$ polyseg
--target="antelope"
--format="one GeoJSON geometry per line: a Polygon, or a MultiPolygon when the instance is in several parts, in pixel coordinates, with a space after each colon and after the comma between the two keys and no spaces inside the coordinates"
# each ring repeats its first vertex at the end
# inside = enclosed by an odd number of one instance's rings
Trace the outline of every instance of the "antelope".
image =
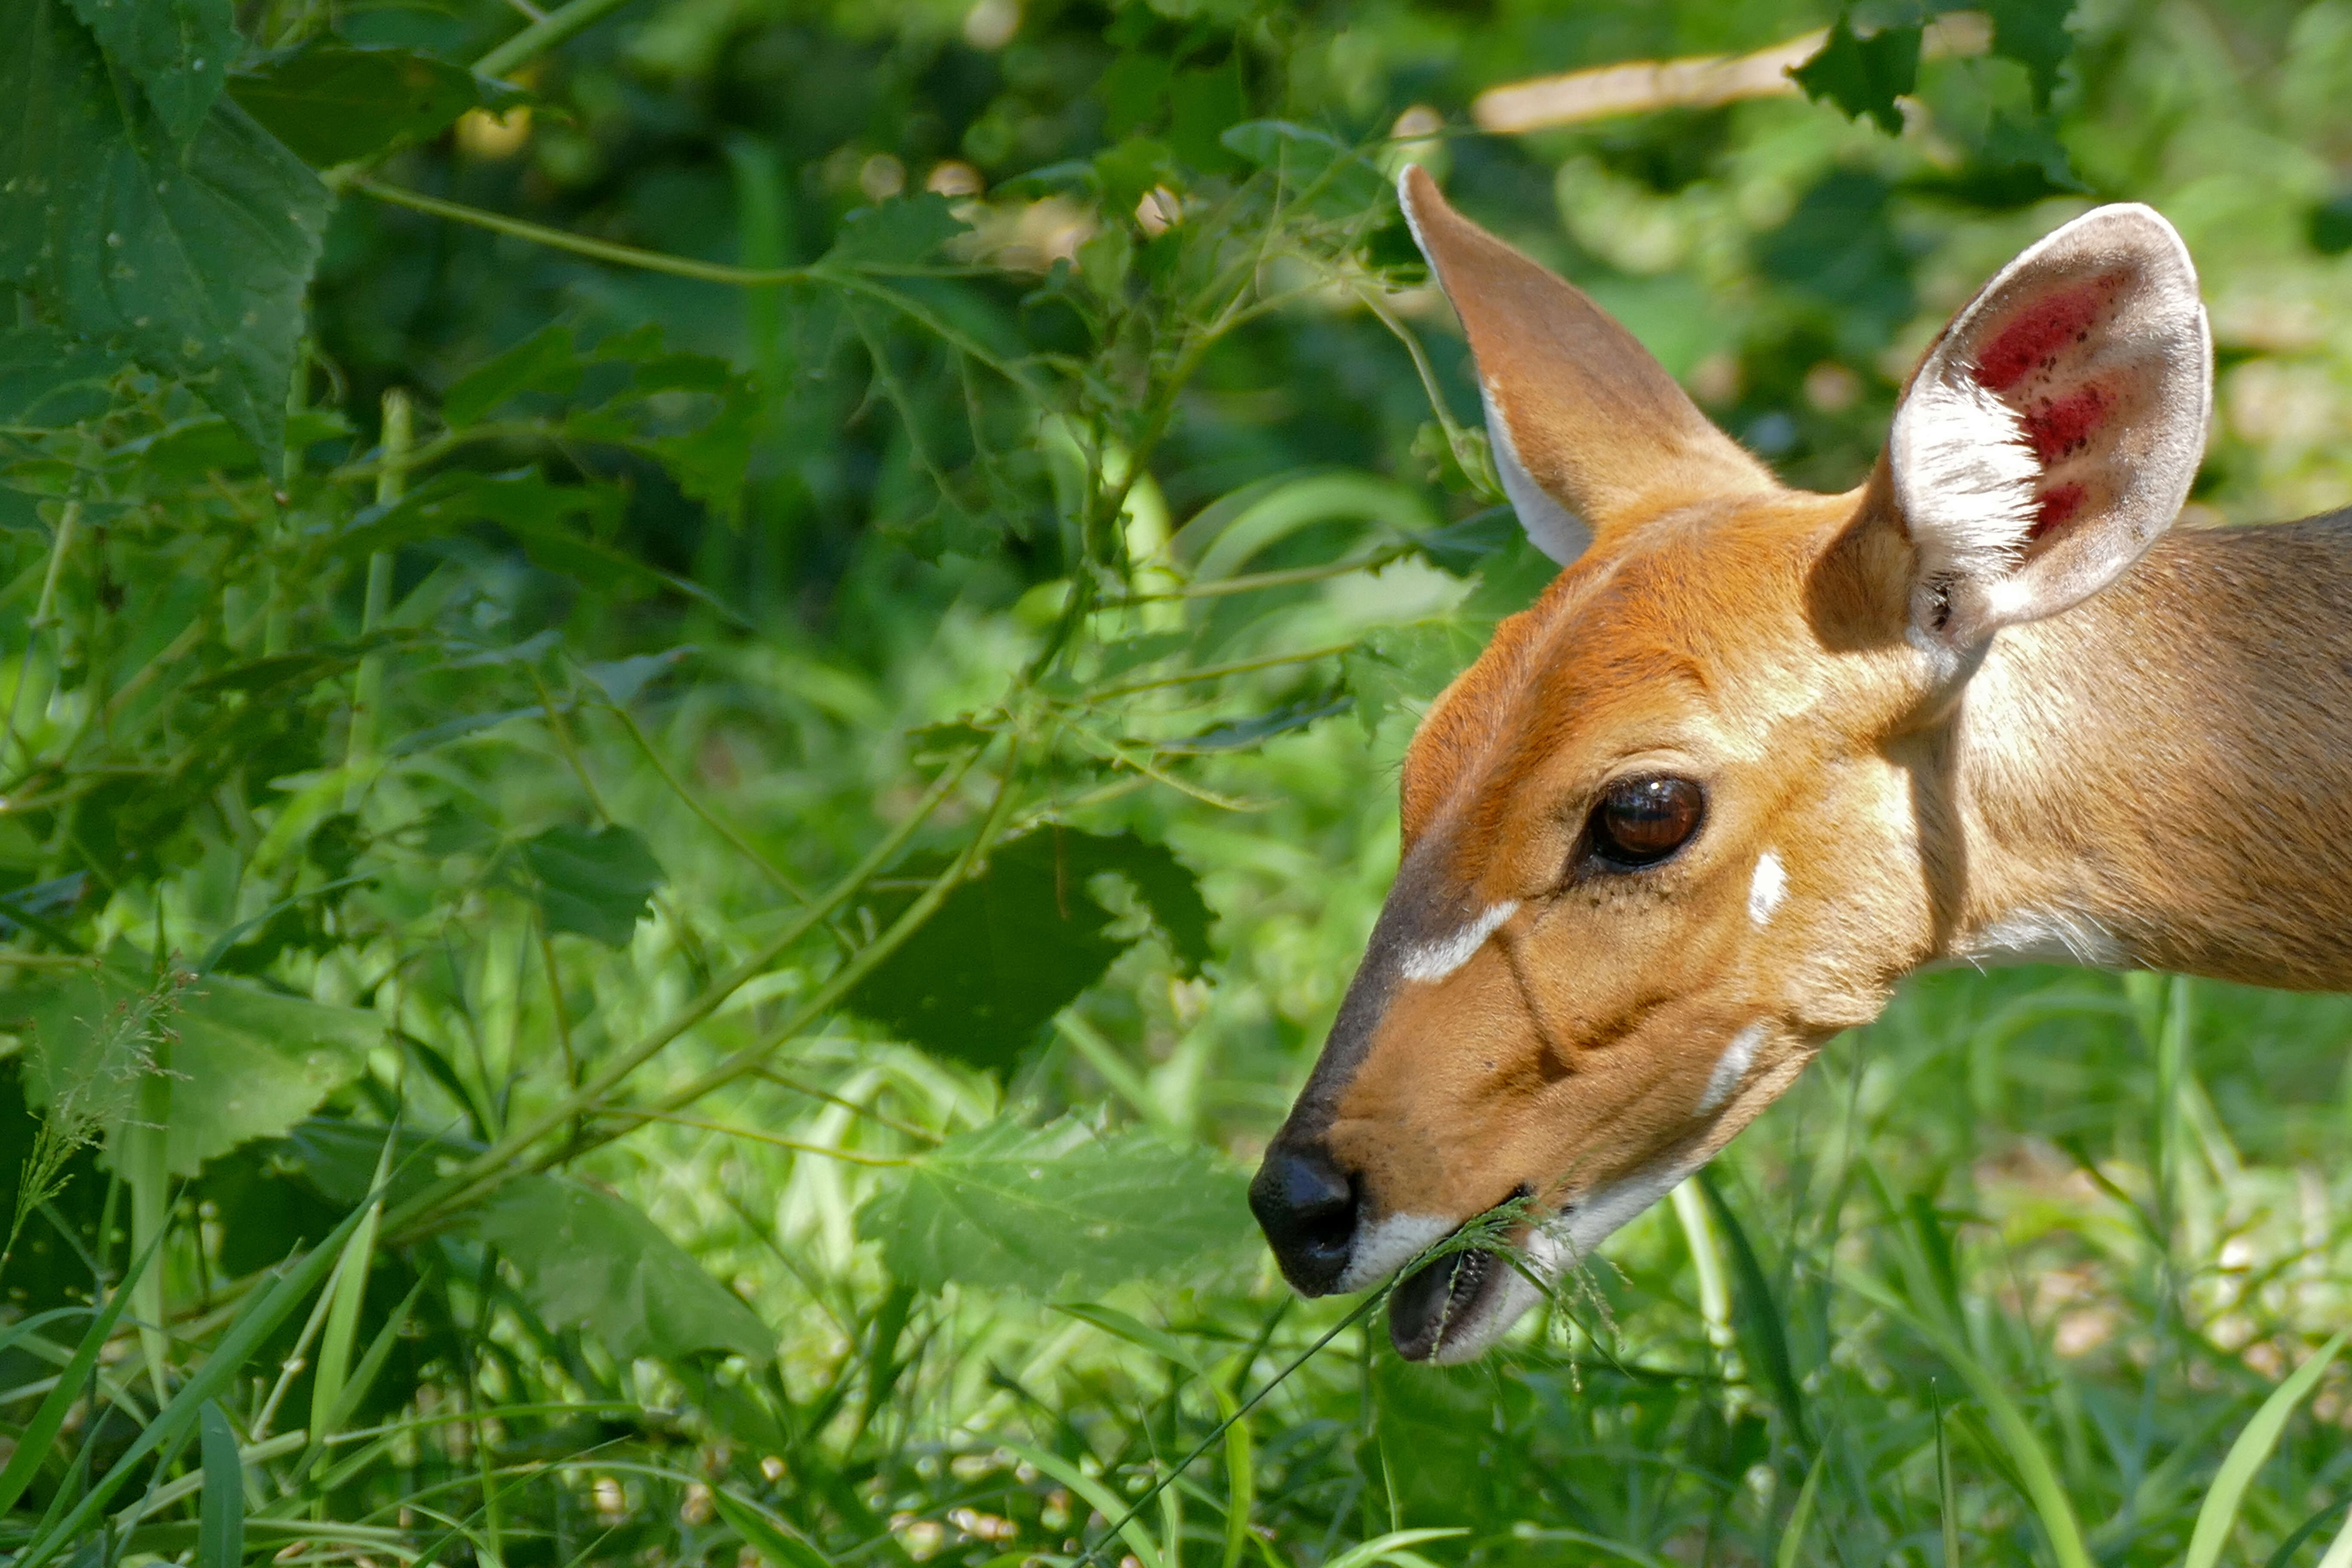
{"type": "Polygon", "coordinates": [[[2175,229],[2147,205],[2102,205],[2026,248],[1952,319],[1913,371],[1868,479],[1840,496],[1792,490],[1705,417],[1660,364],[1586,296],[1454,211],[1423,170],[1401,178],[1402,210],[1472,348],[1496,472],[1528,536],[1562,572],[1429,707],[1402,766],[1400,868],[1317,1064],[1252,1184],[1251,1204],[1286,1279],[1307,1296],[1373,1286],[1472,1220],[1521,1198],[1503,1242],[1436,1256],[1394,1287],[1390,1335],[1406,1359],[1463,1362],[1492,1346],[1557,1275],[1698,1168],[1788,1089],[1831,1036],[1872,1020],[1904,977],[1928,963],[2034,960],[2168,970],[2297,990],[2352,986],[2352,512],[2265,527],[2169,531],[2199,467],[2213,399],[2211,342],[2191,259],[2175,229]]]}

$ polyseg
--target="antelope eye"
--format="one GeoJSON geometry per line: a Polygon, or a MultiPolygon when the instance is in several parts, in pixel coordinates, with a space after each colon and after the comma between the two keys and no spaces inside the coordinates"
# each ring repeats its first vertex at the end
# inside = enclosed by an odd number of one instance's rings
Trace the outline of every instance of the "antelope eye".
{"type": "Polygon", "coordinates": [[[1670,857],[1695,835],[1704,817],[1706,802],[1703,789],[1696,781],[1668,775],[1623,779],[1609,784],[1593,811],[1590,833],[1592,853],[1602,861],[1620,869],[1651,866],[1670,857]]]}

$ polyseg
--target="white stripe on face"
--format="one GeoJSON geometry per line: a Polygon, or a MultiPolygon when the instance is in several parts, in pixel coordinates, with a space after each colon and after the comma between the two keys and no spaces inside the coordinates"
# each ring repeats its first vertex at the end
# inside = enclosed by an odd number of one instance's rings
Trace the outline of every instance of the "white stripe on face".
{"type": "Polygon", "coordinates": [[[1716,1063],[1697,1109],[1700,1115],[1710,1113],[1723,1105],[1743,1082],[1753,1065],[1755,1055],[1767,1032],[1765,1023],[1756,1022],[1735,1034],[1716,1063]]]}
{"type": "Polygon", "coordinates": [[[1748,894],[1748,908],[1751,921],[1759,927],[1767,922],[1781,902],[1787,891],[1787,878],[1784,867],[1776,850],[1767,849],[1758,861],[1748,894]]]}
{"type": "Polygon", "coordinates": [[[1517,900],[1505,900],[1491,906],[1467,925],[1446,937],[1408,948],[1400,963],[1400,973],[1407,981],[1432,983],[1444,979],[1465,964],[1495,932],[1519,907],[1517,900]]]}

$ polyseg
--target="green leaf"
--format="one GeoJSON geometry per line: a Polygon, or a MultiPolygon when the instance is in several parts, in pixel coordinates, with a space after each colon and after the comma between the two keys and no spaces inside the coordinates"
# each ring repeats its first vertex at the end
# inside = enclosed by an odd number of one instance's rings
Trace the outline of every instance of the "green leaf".
{"type": "Polygon", "coordinates": [[[949,199],[932,193],[893,199],[848,214],[825,259],[826,263],[905,265],[929,261],[948,240],[967,229],[964,221],[955,216],[949,199]]]}
{"type": "Polygon", "coordinates": [[[112,401],[110,384],[122,362],[100,347],[77,340],[51,326],[36,321],[0,332],[0,424],[58,428],[105,412],[112,401]]]}
{"type": "MultiPolygon", "coordinates": [[[[254,1139],[281,1135],[362,1068],[367,1052],[382,1041],[383,1023],[370,1013],[283,994],[222,975],[211,975],[181,990],[167,1026],[173,1033],[166,1167],[173,1174],[194,1175],[205,1162],[254,1139]]],[[[107,1097],[99,1113],[114,1129],[128,1111],[130,1096],[152,1068],[137,1041],[113,1040],[109,1061],[92,1064],[85,1058],[93,1042],[120,1033],[109,1027],[150,990],[147,966],[126,959],[100,970],[75,974],[39,993],[28,1010],[34,1026],[27,1062],[27,1088],[36,1102],[46,1107],[67,1084],[80,1083],[107,1097]]]]}
{"type": "Polygon", "coordinates": [[[556,322],[474,368],[450,385],[443,399],[443,417],[454,429],[471,426],[515,396],[530,391],[567,397],[578,385],[583,366],[571,327],[556,322]]]}
{"type": "Polygon", "coordinates": [[[478,77],[466,68],[417,51],[385,46],[354,46],[322,37],[267,58],[229,79],[228,91],[260,124],[313,166],[325,167],[377,154],[397,144],[432,137],[475,106],[501,106],[520,95],[505,84],[478,77]]]}
{"type": "Polygon", "coordinates": [[[717,1511],[770,1568],[829,1568],[829,1561],[824,1554],[789,1531],[788,1527],[754,1503],[738,1498],[723,1488],[712,1490],[712,1501],[717,1511]]]}
{"type": "Polygon", "coordinates": [[[176,146],[143,101],[117,94],[95,42],[58,0],[33,0],[0,64],[0,97],[16,119],[0,141],[0,279],[26,290],[63,329],[84,337],[117,342],[151,372],[184,379],[249,440],[274,470],[281,457],[287,398],[307,285],[318,255],[329,197],[315,175],[233,101],[217,97],[184,147],[176,146]]]}
{"type": "Polygon", "coordinates": [[[200,1443],[203,1480],[196,1559],[197,1568],[237,1568],[243,1560],[245,1510],[244,1468],[235,1430],[215,1400],[206,1400],[199,1409],[200,1443]]]}
{"type": "Polygon", "coordinates": [[[532,1175],[509,1183],[473,1216],[470,1226],[479,1239],[502,1250],[521,1274],[523,1294],[551,1328],[579,1327],[594,1333],[617,1358],[675,1358],[714,1350],[764,1361],[774,1352],[775,1337],[751,1310],[719,1284],[646,1216],[617,1198],[557,1178],[532,1175]]]}
{"type": "Polygon", "coordinates": [[[2291,1415],[2314,1388],[2342,1349],[2347,1335],[2339,1332],[2279,1384],[2267,1398],[2233,1443],[2200,1507],[2181,1568],[2215,1568],[2231,1531],[2235,1525],[2247,1487],[2273,1452],[2291,1415]]]}
{"type": "Polygon", "coordinates": [[[1180,1268],[1198,1270],[1205,1255],[1229,1248],[1248,1232],[1243,1177],[1203,1148],[1171,1146],[1137,1129],[1106,1137],[1066,1119],[1042,1130],[1002,1121],[956,1136],[911,1163],[900,1184],[866,1204],[858,1215],[858,1235],[881,1243],[885,1260],[895,1278],[933,1290],[951,1282],[1050,1296],[1066,1288],[1095,1292],[1123,1282],[1180,1268]]]}
{"type": "Polygon", "coordinates": [[[1992,54],[2021,63],[2027,70],[2036,110],[2047,110],[2061,67],[2073,49],[2074,38],[2066,25],[2075,0],[1985,0],[1984,8],[1993,24],[1992,54]]]}
{"type": "Polygon", "coordinates": [[[1855,34],[1847,16],[1839,16],[1821,51],[1789,73],[1814,101],[1831,101],[1853,118],[1871,117],[1889,136],[1901,132],[1903,121],[1894,100],[1915,89],[1923,29],[1916,24],[1886,27],[1865,37],[1855,34]]]}
{"type": "Polygon", "coordinates": [[[89,27],[113,65],[138,82],[163,129],[174,143],[184,143],[196,132],[221,90],[230,67],[243,45],[236,30],[231,0],[68,0],[76,16],[89,27]]]}
{"type": "MultiPolygon", "coordinates": [[[[1189,973],[1207,958],[1209,913],[1193,876],[1166,847],[1125,832],[1110,836],[1049,826],[996,847],[983,870],[951,890],[933,917],[854,989],[845,1005],[936,1054],[999,1070],[1007,1070],[1048,1020],[1095,983],[1131,941],[1108,934],[1116,917],[1088,889],[1089,879],[1107,871],[1126,877],[1167,936],[1171,949],[1189,973]]],[[[898,879],[928,879],[947,868],[945,856],[921,856],[904,865],[898,879]]],[[[908,892],[875,911],[884,924],[917,895],[908,892]]]]}
{"type": "Polygon", "coordinates": [[[593,830],[560,824],[523,842],[521,858],[534,879],[537,900],[549,931],[581,934],[615,948],[626,947],[637,921],[647,913],[651,893],[664,882],[664,871],[643,839],[631,829],[616,824],[593,830]]]}
{"type": "Polygon", "coordinates": [[[1221,143],[1222,132],[1242,120],[1248,110],[1241,50],[1234,50],[1225,65],[1211,68],[1181,70],[1174,75],[1169,89],[1171,110],[1168,141],[1177,155],[1194,169],[1219,173],[1236,165],[1237,156],[1221,143]]]}
{"type": "Polygon", "coordinates": [[[1401,710],[1416,714],[1480,655],[1486,640],[1486,628],[1461,617],[1445,617],[1372,631],[1342,658],[1343,681],[1354,699],[1356,714],[1368,736],[1375,733],[1385,718],[1401,710]]]}

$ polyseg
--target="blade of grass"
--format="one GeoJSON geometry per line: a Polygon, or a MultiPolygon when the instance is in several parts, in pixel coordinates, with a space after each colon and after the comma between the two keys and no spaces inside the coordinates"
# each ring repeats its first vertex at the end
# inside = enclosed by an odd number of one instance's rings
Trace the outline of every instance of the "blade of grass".
{"type": "Polygon", "coordinates": [[[203,1480],[196,1568],[239,1568],[244,1552],[244,1468],[234,1428],[215,1400],[206,1400],[199,1409],[203,1480]]]}
{"type": "MultiPolygon", "coordinates": [[[[337,1258],[332,1278],[327,1289],[331,1303],[320,1341],[313,1386],[310,1428],[314,1443],[324,1440],[341,1405],[382,1213],[381,1203],[372,1200],[337,1258]]],[[[378,1193],[385,1190],[398,1141],[396,1128],[387,1130],[370,1186],[378,1193]]]]}
{"type": "Polygon", "coordinates": [[[828,1560],[820,1552],[791,1532],[789,1527],[761,1508],[722,1489],[714,1489],[711,1499],[716,1510],[772,1568],[827,1568],[828,1560]]]}
{"type": "Polygon", "coordinates": [[[1825,1447],[1817,1452],[1800,1489],[1776,1550],[1774,1568],[1798,1568],[1803,1540],[1811,1525],[1821,1478],[1828,1453],[1825,1447]]]}
{"type": "Polygon", "coordinates": [[[1465,1528],[1428,1528],[1393,1531],[1363,1542],[1329,1560],[1324,1568],[1367,1568],[1380,1563],[1408,1563],[1425,1561],[1407,1549],[1433,1541],[1455,1538],[1470,1533],[1465,1528]]]}
{"type": "Polygon", "coordinates": [[[1104,1482],[1085,1473],[1076,1464],[1058,1455],[1016,1443],[1006,1443],[1004,1448],[1027,1464],[1061,1482],[1112,1523],[1114,1533],[1124,1539],[1144,1568],[1164,1568],[1160,1547],[1137,1517],[1144,1500],[1131,1509],[1104,1482]]]}
{"type": "Polygon", "coordinates": [[[2016,1402],[1954,1332],[1920,1314],[1880,1282],[1858,1271],[1840,1270],[1838,1281],[1911,1329],[1928,1343],[1962,1380],[1980,1405],[2042,1525],[2061,1568],[2094,1568],[2077,1517],[2046,1450],[2016,1402]]]}
{"type": "Polygon", "coordinates": [[[2271,1393],[2231,1446],[2200,1510],[2181,1568],[2216,1568],[2225,1542],[2236,1522],[2246,1489],[2275,1447],[2289,1417],[2313,1389],[2343,1346],[2347,1334],[2339,1332],[2271,1393]]]}
{"type": "Polygon", "coordinates": [[[76,1542],[113,1495],[128,1483],[152,1453],[180,1437],[194,1422],[198,1409],[229,1384],[265,1340],[323,1279],[342,1246],[368,1211],[365,1205],[347,1215],[323,1243],[240,1311],[227,1331],[168,1405],[145,1426],[108,1471],[65,1516],[29,1542],[15,1560],[12,1568],[38,1568],[76,1542]]]}
{"type": "Polygon", "coordinates": [[[128,1278],[98,1311],[58,1381],[25,1428],[17,1436],[16,1446],[5,1468],[0,1468],[0,1514],[4,1514],[16,1503],[55,1442],[68,1411],[87,1383],[109,1337],[131,1299],[131,1289],[152,1263],[155,1249],[152,1244],[140,1255],[128,1278]]]}

